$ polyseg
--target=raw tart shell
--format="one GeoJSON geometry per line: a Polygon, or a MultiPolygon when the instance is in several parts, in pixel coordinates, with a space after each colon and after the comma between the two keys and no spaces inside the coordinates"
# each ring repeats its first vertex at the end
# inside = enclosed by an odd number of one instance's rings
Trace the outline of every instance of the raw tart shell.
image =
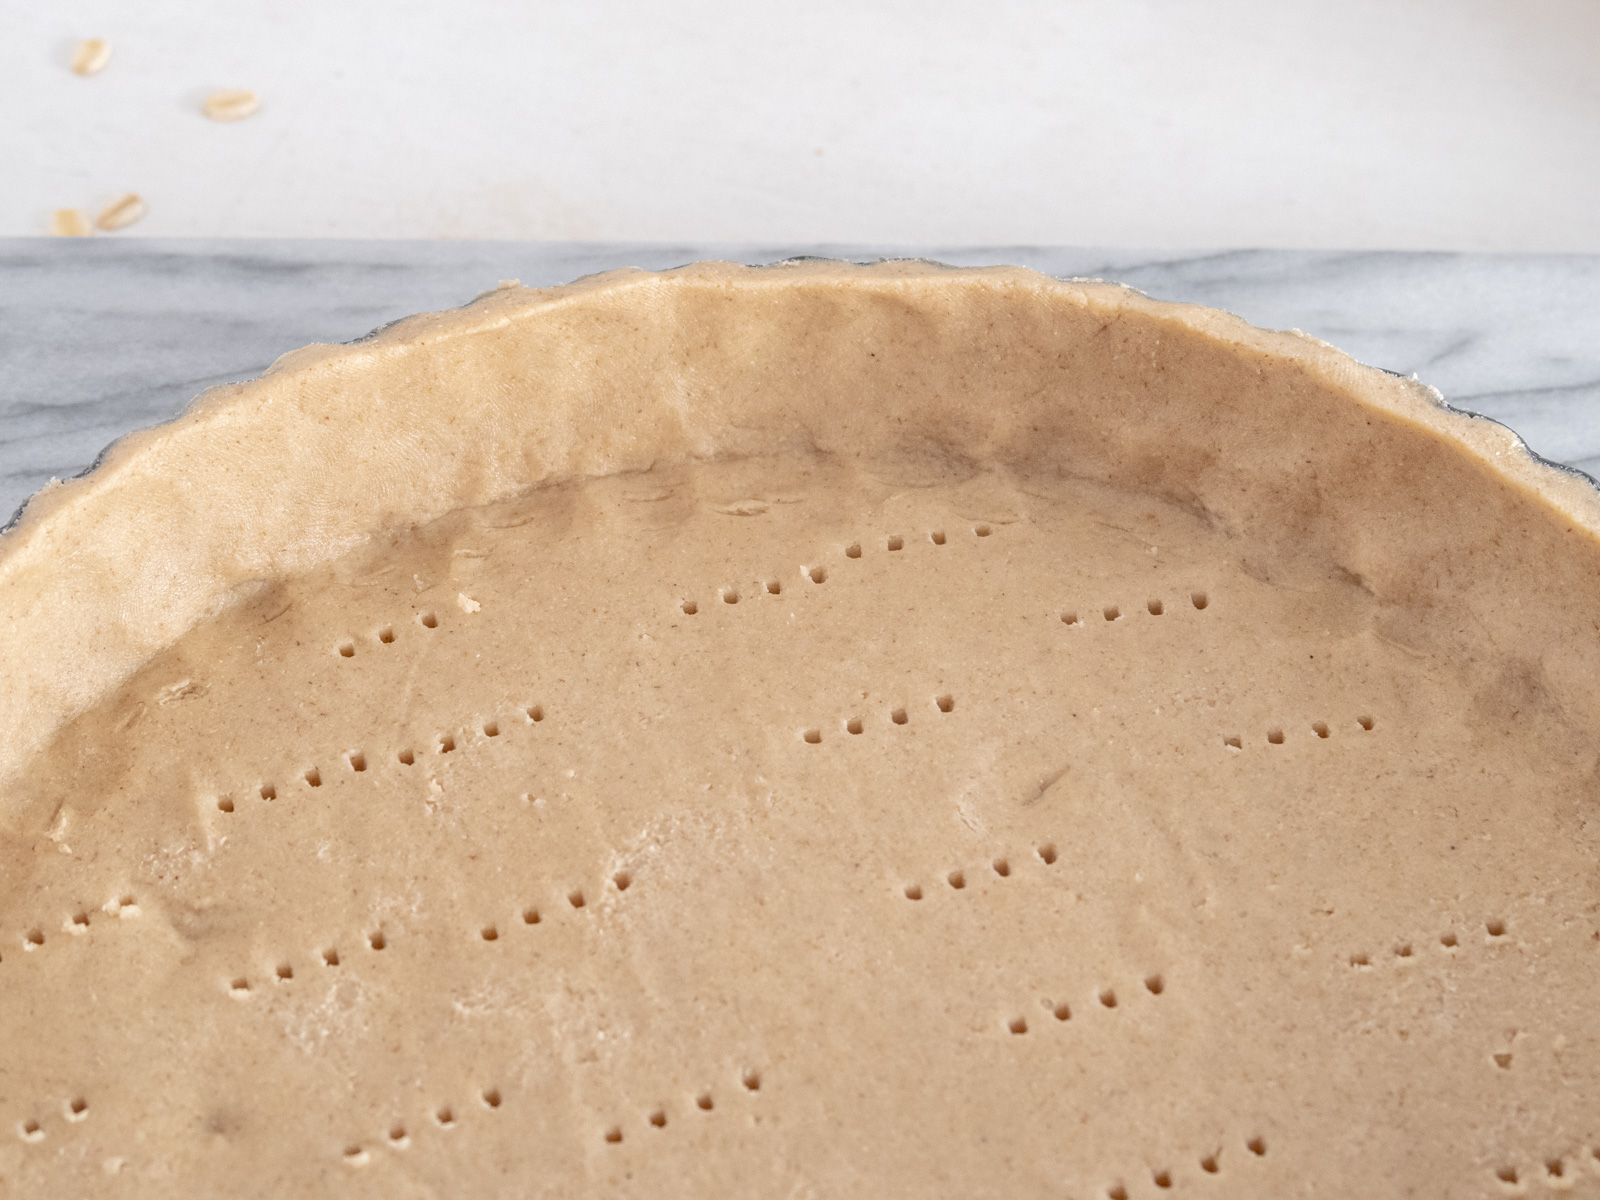
{"type": "Polygon", "coordinates": [[[258,381],[208,392],[176,423],[123,440],[88,477],[42,492],[0,544],[1,1034],[12,1049],[0,1086],[0,1186],[160,1193],[641,1194],[1363,1194],[1476,1195],[1595,1184],[1600,1173],[1600,920],[1596,828],[1600,510],[1590,481],[1535,460],[1508,431],[1311,339],[1105,285],[1011,270],[813,263],[617,273],[546,291],[501,288],[459,311],[409,318],[357,344],[291,353],[258,381]]]}

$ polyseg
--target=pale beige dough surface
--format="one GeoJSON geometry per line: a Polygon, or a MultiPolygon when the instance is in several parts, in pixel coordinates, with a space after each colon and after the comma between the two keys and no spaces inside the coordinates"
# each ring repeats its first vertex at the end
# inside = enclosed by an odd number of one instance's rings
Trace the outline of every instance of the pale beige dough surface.
{"type": "Polygon", "coordinates": [[[283,370],[121,457],[18,530],[0,567],[12,696],[34,687],[33,716],[17,714],[0,855],[0,1195],[1194,1196],[1600,1194],[1600,828],[1596,828],[1595,545],[1587,499],[1475,428],[1327,350],[1114,291],[1001,274],[823,269],[633,278],[545,298],[514,293],[388,340],[283,370]],[[42,600],[67,563],[91,560],[124,588],[96,624],[42,600]],[[152,588],[86,516],[99,502],[147,530],[142,559],[207,564],[152,588]],[[330,473],[349,429],[385,421],[412,432],[417,479],[357,455],[330,473]],[[169,497],[210,488],[248,495],[199,531],[169,497]],[[275,464],[251,441],[319,417],[330,430],[275,464]],[[495,406],[504,393],[533,430],[518,442],[495,406]],[[301,505],[264,501],[281,470],[301,505]]]}

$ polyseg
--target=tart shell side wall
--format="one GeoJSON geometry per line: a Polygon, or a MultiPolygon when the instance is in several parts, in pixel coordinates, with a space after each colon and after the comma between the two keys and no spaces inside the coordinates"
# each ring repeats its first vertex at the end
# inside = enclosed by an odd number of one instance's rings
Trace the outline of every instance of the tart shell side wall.
{"type": "Polygon", "coordinates": [[[815,264],[758,269],[702,264],[660,276],[628,271],[545,292],[501,291],[456,312],[411,318],[356,346],[297,351],[256,382],[206,394],[176,423],[125,439],[91,475],[41,494],[0,548],[0,781],[12,781],[55,732],[208,615],[348,551],[377,533],[558,481],[698,458],[735,458],[801,448],[892,465],[910,480],[922,465],[1056,472],[1176,499],[1237,540],[1247,570],[1281,584],[1332,574],[1380,601],[1382,635],[1404,646],[1480,659],[1473,676],[1498,680],[1469,701],[1503,713],[1507,737],[1527,727],[1560,752],[1582,753],[1565,731],[1600,717],[1595,695],[1599,503],[1587,482],[1536,463],[1504,428],[1445,410],[1419,385],[1387,376],[1308,338],[1256,330],[1223,313],[1157,302],[1112,285],[1058,281],[1012,268],[961,272],[922,264],[815,264]]]}

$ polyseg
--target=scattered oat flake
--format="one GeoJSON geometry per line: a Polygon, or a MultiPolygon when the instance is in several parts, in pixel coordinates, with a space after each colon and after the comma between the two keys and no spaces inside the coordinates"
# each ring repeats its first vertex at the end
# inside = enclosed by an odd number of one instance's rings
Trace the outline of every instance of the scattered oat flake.
{"type": "Polygon", "coordinates": [[[463,593],[458,593],[458,603],[464,612],[473,613],[480,611],[481,607],[479,602],[463,593]]]}
{"type": "Polygon", "coordinates": [[[203,105],[204,114],[212,120],[222,122],[241,120],[254,114],[260,109],[260,101],[256,92],[246,89],[231,89],[212,92],[206,96],[203,105]]]}
{"type": "Polygon", "coordinates": [[[77,209],[56,209],[52,216],[51,229],[52,235],[66,237],[82,237],[91,235],[92,227],[86,213],[77,209]]]}
{"type": "Polygon", "coordinates": [[[112,47],[108,41],[96,38],[83,40],[76,46],[72,61],[72,69],[74,73],[83,76],[94,75],[105,67],[111,55],[112,47]]]}
{"type": "Polygon", "coordinates": [[[143,218],[147,211],[145,204],[141,197],[133,193],[127,193],[102,210],[96,219],[95,224],[99,229],[109,232],[119,230],[135,223],[143,218]]]}

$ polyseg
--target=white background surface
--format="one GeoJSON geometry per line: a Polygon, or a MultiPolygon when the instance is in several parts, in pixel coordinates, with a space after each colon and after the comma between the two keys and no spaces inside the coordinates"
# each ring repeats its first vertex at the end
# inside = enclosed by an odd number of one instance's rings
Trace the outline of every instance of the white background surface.
{"type": "Polygon", "coordinates": [[[302,0],[0,2],[0,236],[44,233],[52,208],[97,209],[130,189],[148,199],[149,218],[122,236],[302,236],[1093,244],[1184,247],[1267,246],[1600,251],[1600,4],[1593,0],[1244,0],[1045,3],[1040,0],[721,3],[302,0]],[[245,123],[218,126],[198,115],[202,95],[218,87],[254,87],[264,111],[245,123]],[[115,55],[101,76],[81,80],[67,69],[74,40],[108,37],[115,55]]]}

